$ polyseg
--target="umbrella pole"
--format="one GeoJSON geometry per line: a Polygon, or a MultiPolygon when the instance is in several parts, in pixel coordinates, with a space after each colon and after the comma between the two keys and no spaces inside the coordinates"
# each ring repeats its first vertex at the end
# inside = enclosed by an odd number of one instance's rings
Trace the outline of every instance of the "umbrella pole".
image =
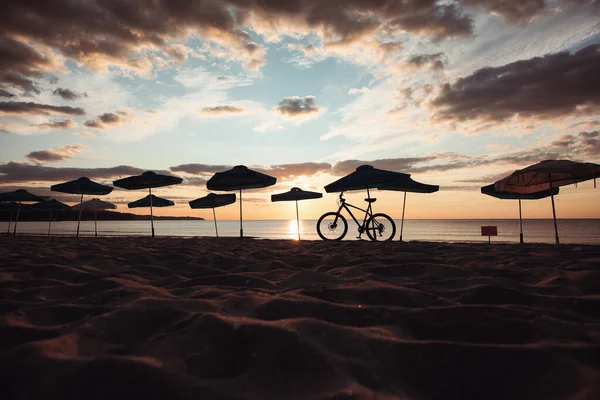
{"type": "Polygon", "coordinates": [[[81,195],[80,202],[78,218],[77,232],[76,235],[77,239],[79,237],[80,225],[82,211],[82,207],[83,193],[81,195]]]}
{"type": "Polygon", "coordinates": [[[95,237],[99,236],[98,235],[97,230],[97,210],[95,210],[95,237]]]}
{"type": "Polygon", "coordinates": [[[10,234],[10,230],[12,222],[12,211],[10,211],[9,217],[9,221],[7,231],[7,235],[10,234]]]}
{"type": "MultiPolygon", "coordinates": [[[[558,229],[557,224],[555,207],[554,196],[555,195],[551,194],[551,198],[553,215],[554,224],[555,232],[555,240],[557,245],[560,244],[559,240],[558,229]]],[[[550,189],[552,192],[552,185],[550,182],[550,189]]]]}
{"type": "Polygon", "coordinates": [[[17,205],[17,211],[14,226],[13,231],[13,235],[17,236],[16,235],[16,233],[18,221],[20,209],[20,202],[18,202],[17,205]]]}
{"type": "Polygon", "coordinates": [[[150,200],[150,206],[151,218],[151,222],[152,238],[155,238],[155,232],[153,222],[152,197],[151,188],[149,188],[150,200]]]}
{"type": "Polygon", "coordinates": [[[216,237],[219,237],[218,232],[217,224],[216,219],[216,214],[214,206],[213,209],[213,217],[215,228],[216,233],[216,237]]]}
{"type": "Polygon", "coordinates": [[[297,222],[298,240],[301,240],[300,235],[300,230],[299,217],[298,206],[298,202],[296,199],[296,206],[297,222]]]}
{"type": "Polygon", "coordinates": [[[51,208],[50,213],[49,221],[48,232],[48,238],[50,235],[51,230],[51,226],[53,210],[51,208]]]}
{"type": "Polygon", "coordinates": [[[402,243],[403,239],[403,226],[405,213],[405,209],[407,192],[405,191],[404,193],[403,206],[401,223],[400,236],[400,240],[402,243]]]}
{"type": "Polygon", "coordinates": [[[522,244],[524,243],[523,232],[522,215],[521,200],[520,198],[518,199],[519,203],[519,209],[520,227],[520,243],[522,244]]]}
{"type": "Polygon", "coordinates": [[[240,238],[243,238],[243,230],[242,219],[243,221],[242,214],[242,189],[240,189],[240,238]]]}

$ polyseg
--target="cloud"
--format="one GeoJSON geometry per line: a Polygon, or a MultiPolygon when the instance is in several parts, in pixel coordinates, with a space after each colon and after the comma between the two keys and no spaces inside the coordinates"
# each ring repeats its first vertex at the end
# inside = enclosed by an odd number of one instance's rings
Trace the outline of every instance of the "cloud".
{"type": "Polygon", "coordinates": [[[67,168],[53,167],[31,164],[12,162],[0,164],[0,183],[36,182],[61,181],[66,181],[76,179],[80,177],[87,177],[91,179],[108,179],[125,177],[131,175],[141,174],[145,170],[129,166],[119,166],[107,168],[67,168]]]}
{"type": "Polygon", "coordinates": [[[85,131],[81,131],[79,132],[75,132],[74,135],[80,136],[84,137],[88,139],[93,139],[97,136],[92,132],[85,131]]]}
{"type": "Polygon", "coordinates": [[[572,124],[573,125],[568,126],[568,129],[580,128],[581,129],[592,129],[600,126],[600,120],[590,120],[588,121],[584,121],[572,124]]]}
{"type": "Polygon", "coordinates": [[[34,125],[35,126],[42,130],[63,129],[70,129],[76,127],[77,125],[73,120],[69,119],[64,120],[34,125]]]}
{"type": "Polygon", "coordinates": [[[201,114],[209,116],[225,115],[232,114],[240,114],[248,111],[244,108],[227,105],[222,105],[218,106],[202,107],[201,114]]]}
{"type": "Polygon", "coordinates": [[[169,168],[170,171],[175,172],[180,172],[197,175],[212,174],[217,172],[221,172],[232,168],[232,166],[226,165],[214,165],[191,163],[193,164],[185,164],[174,166],[169,168]]]}
{"type": "Polygon", "coordinates": [[[411,56],[407,62],[407,65],[417,69],[422,69],[426,67],[435,70],[440,70],[444,69],[444,63],[443,59],[444,55],[443,53],[435,53],[433,54],[418,54],[411,56]]]}
{"type": "Polygon", "coordinates": [[[274,109],[281,115],[291,117],[304,116],[318,114],[320,109],[315,102],[315,96],[307,96],[303,97],[295,96],[291,96],[283,99],[274,109]]]}
{"type": "Polygon", "coordinates": [[[14,94],[11,93],[4,89],[0,88],[0,97],[14,97],[14,94]]]}
{"type": "Polygon", "coordinates": [[[60,114],[79,115],[85,115],[85,111],[82,108],[66,106],[56,106],[31,102],[20,102],[11,101],[7,102],[0,102],[0,115],[36,114],[41,115],[60,114]]]}
{"type": "Polygon", "coordinates": [[[369,88],[367,87],[363,87],[361,88],[353,88],[349,89],[348,94],[351,95],[365,93],[369,91],[369,88]]]}
{"type": "MultiPolygon", "coordinates": [[[[306,162],[304,163],[282,164],[263,166],[248,166],[253,170],[273,176],[284,181],[293,179],[302,176],[311,176],[323,173],[328,173],[331,169],[331,165],[327,163],[306,162]]],[[[187,174],[212,176],[215,173],[225,171],[233,167],[229,165],[218,165],[198,164],[194,163],[192,164],[184,164],[170,167],[170,172],[182,172],[187,174]]]]}
{"type": "Polygon", "coordinates": [[[600,156],[600,131],[593,131],[589,132],[582,132],[577,135],[564,135],[560,136],[555,140],[551,142],[551,146],[562,149],[560,150],[581,156],[596,157],[600,156]]]}
{"type": "Polygon", "coordinates": [[[600,111],[600,44],[586,47],[574,53],[563,52],[515,62],[498,67],[483,68],[464,78],[459,79],[453,83],[444,85],[438,97],[433,100],[431,104],[437,111],[436,119],[456,122],[478,119],[478,120],[499,122],[514,117],[544,119],[568,116],[589,115],[597,115],[600,111]]]}
{"type": "Polygon", "coordinates": [[[85,92],[82,94],[76,92],[66,88],[58,88],[52,91],[52,95],[58,96],[65,100],[74,100],[83,97],[88,97],[87,93],[85,92]]]}
{"type": "Polygon", "coordinates": [[[132,114],[124,111],[118,111],[114,113],[105,113],[100,115],[94,120],[88,120],[84,122],[84,125],[88,127],[97,129],[102,130],[106,129],[110,126],[119,126],[123,124],[131,121],[132,114]]]}
{"type": "Polygon", "coordinates": [[[83,146],[78,144],[74,145],[68,145],[60,147],[53,149],[36,151],[31,152],[25,156],[31,161],[36,163],[51,162],[56,162],[71,158],[75,154],[79,153],[83,150],[83,146]]]}

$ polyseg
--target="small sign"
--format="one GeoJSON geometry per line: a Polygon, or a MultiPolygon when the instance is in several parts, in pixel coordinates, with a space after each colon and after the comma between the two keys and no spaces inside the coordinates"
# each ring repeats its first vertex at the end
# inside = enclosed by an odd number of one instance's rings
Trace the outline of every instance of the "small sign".
{"type": "Polygon", "coordinates": [[[484,236],[488,236],[488,242],[492,243],[491,242],[491,236],[496,236],[498,235],[497,230],[497,226],[481,226],[481,235],[484,236]]]}

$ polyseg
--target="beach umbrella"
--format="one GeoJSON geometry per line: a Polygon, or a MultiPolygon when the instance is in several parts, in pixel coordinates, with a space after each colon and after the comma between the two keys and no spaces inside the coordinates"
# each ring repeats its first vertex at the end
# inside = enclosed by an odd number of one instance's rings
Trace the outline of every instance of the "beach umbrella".
{"type": "MultiPolygon", "coordinates": [[[[51,186],[51,191],[73,194],[80,194],[80,206],[83,201],[83,195],[106,195],[112,192],[113,188],[109,186],[103,185],[95,182],[86,177],[80,177],[78,179],[51,186]]],[[[82,208],[79,208],[77,230],[76,237],[79,236],[82,208]]]]}
{"type": "Polygon", "coordinates": [[[424,184],[413,180],[408,173],[408,177],[395,181],[391,183],[385,184],[378,186],[378,190],[404,191],[404,194],[400,234],[399,240],[402,241],[403,239],[403,225],[404,221],[405,211],[407,192],[416,193],[433,193],[439,191],[439,185],[434,185],[424,184]]]}
{"type": "Polygon", "coordinates": [[[226,171],[216,173],[207,183],[208,190],[225,191],[235,191],[239,190],[240,196],[240,238],[243,238],[242,194],[242,190],[247,189],[265,188],[276,184],[276,178],[259,172],[248,169],[246,166],[238,165],[231,169],[226,171]]]}
{"type": "Polygon", "coordinates": [[[147,197],[151,203],[149,205],[150,209],[151,223],[152,237],[155,238],[153,219],[153,206],[155,206],[152,202],[153,198],[152,193],[152,188],[164,187],[179,184],[183,181],[183,179],[175,176],[158,174],[152,171],[147,171],[139,175],[132,176],[114,181],[113,183],[115,186],[129,190],[148,189],[149,191],[149,197],[147,197]]]}
{"type": "Polygon", "coordinates": [[[17,211],[18,204],[15,202],[8,202],[6,203],[0,203],[0,210],[6,211],[9,215],[9,218],[6,235],[10,234],[10,230],[12,223],[12,219],[13,211],[17,211]]]}
{"type": "MultiPolygon", "coordinates": [[[[596,178],[600,178],[600,165],[592,163],[584,163],[567,160],[546,160],[514,172],[508,176],[498,181],[494,184],[496,190],[501,192],[506,191],[523,194],[532,194],[549,190],[562,186],[573,184],[593,179],[596,188],[596,178]]],[[[550,194],[551,199],[555,232],[555,236],[556,244],[560,244],[559,239],[554,199],[554,194],[550,194]]]]}
{"type": "Polygon", "coordinates": [[[46,210],[50,211],[49,219],[48,232],[49,237],[51,233],[51,226],[53,211],[56,210],[60,211],[69,210],[71,207],[55,199],[50,199],[52,200],[47,200],[36,203],[30,206],[32,210],[33,209],[46,210]]]}
{"type": "MultiPolygon", "coordinates": [[[[152,210],[152,207],[163,207],[174,206],[174,202],[170,200],[152,195],[150,194],[145,197],[136,201],[128,203],[128,208],[145,208],[150,207],[152,210]]],[[[152,237],[155,237],[154,231],[154,227],[152,224],[152,237]]],[[[151,218],[153,218],[152,215],[151,213],[151,218]]]]}
{"type": "Polygon", "coordinates": [[[410,175],[402,173],[378,169],[370,165],[363,165],[358,167],[355,171],[341,178],[336,181],[325,186],[325,190],[329,193],[336,192],[341,192],[351,190],[357,190],[366,189],[369,195],[369,188],[374,188],[380,185],[409,178],[410,175]]]}
{"type": "Polygon", "coordinates": [[[271,195],[271,202],[288,201],[295,201],[296,205],[297,223],[298,236],[298,240],[300,240],[300,227],[299,220],[298,201],[305,200],[313,199],[322,198],[322,194],[317,192],[305,191],[299,188],[295,187],[290,190],[290,191],[278,194],[271,195]]]}
{"type": "MultiPolygon", "coordinates": [[[[45,199],[45,197],[35,195],[23,189],[20,189],[12,192],[8,192],[0,193],[0,202],[4,203],[7,202],[16,202],[17,204],[15,221],[13,231],[13,235],[16,235],[16,233],[21,205],[22,202],[37,202],[41,201],[45,199]]],[[[10,223],[9,225],[9,231],[10,229],[10,223]]]]}
{"type": "Polygon", "coordinates": [[[97,198],[92,199],[82,203],[74,208],[80,208],[84,210],[89,210],[94,211],[95,221],[95,237],[99,236],[98,235],[97,228],[97,214],[98,210],[116,209],[118,207],[114,204],[109,202],[103,201],[97,198]]]}
{"type": "Polygon", "coordinates": [[[483,187],[481,187],[481,193],[493,197],[500,199],[507,200],[518,200],[519,208],[520,232],[520,243],[524,243],[522,216],[521,200],[536,200],[546,198],[552,195],[557,195],[559,192],[559,188],[554,188],[550,190],[543,191],[531,194],[521,194],[512,192],[504,191],[501,192],[496,190],[495,185],[491,184],[483,187]]]}
{"type": "Polygon", "coordinates": [[[209,193],[207,196],[190,201],[189,204],[192,209],[203,209],[212,208],[214,220],[216,235],[218,238],[218,232],[216,215],[215,208],[224,206],[229,205],[235,203],[236,199],[235,193],[231,194],[219,194],[209,193]]]}

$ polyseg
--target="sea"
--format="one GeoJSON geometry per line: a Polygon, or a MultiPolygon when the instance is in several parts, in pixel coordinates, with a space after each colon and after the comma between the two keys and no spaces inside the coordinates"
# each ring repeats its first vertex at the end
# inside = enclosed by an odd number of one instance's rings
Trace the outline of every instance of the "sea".
{"type": "MultiPolygon", "coordinates": [[[[519,219],[483,220],[472,219],[446,220],[409,219],[404,221],[403,241],[464,242],[487,242],[488,236],[481,236],[481,226],[496,226],[498,235],[489,238],[493,243],[519,243],[519,219]]],[[[559,219],[558,223],[560,242],[566,244],[600,244],[600,219],[559,219]]],[[[298,228],[296,220],[243,220],[244,236],[265,239],[285,239],[298,240],[298,228]]],[[[156,236],[177,236],[184,237],[207,236],[216,236],[214,220],[159,220],[154,222],[156,236]]],[[[98,236],[151,236],[150,221],[98,221],[98,236]]],[[[529,243],[555,243],[554,227],[552,219],[529,219],[523,221],[524,242],[529,243]]],[[[19,222],[17,234],[48,235],[48,221],[44,222],[19,222]]],[[[225,220],[216,222],[219,236],[228,237],[239,236],[240,224],[238,220],[225,220]]],[[[300,221],[300,236],[302,240],[320,240],[316,230],[316,220],[306,219],[300,221]]],[[[51,235],[75,235],[77,223],[70,221],[53,221],[51,225],[51,235]]],[[[94,236],[94,221],[82,221],[79,235],[94,236]]],[[[349,230],[344,240],[357,240],[357,227],[353,221],[349,220],[349,230]]],[[[0,234],[8,232],[8,222],[0,222],[0,234]]],[[[395,220],[397,231],[394,239],[398,241],[401,221],[395,220]]],[[[367,239],[365,234],[361,239],[367,239]]]]}

